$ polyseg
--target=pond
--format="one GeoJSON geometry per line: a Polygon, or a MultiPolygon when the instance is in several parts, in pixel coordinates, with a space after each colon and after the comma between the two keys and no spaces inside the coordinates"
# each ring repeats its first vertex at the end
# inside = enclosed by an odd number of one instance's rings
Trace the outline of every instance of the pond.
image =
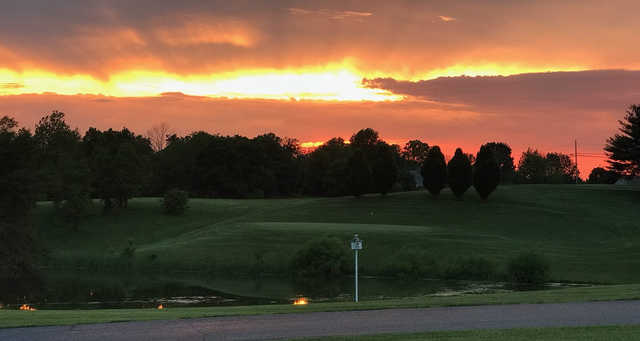
{"type": "MultiPolygon", "coordinates": [[[[44,275],[41,279],[21,282],[0,281],[0,307],[7,309],[15,309],[24,303],[39,309],[88,309],[111,308],[153,308],[161,304],[165,307],[194,306],[217,306],[271,304],[287,304],[299,297],[307,297],[311,302],[348,301],[353,299],[353,278],[347,278],[335,281],[296,281],[279,277],[245,278],[202,277],[190,275],[179,276],[119,275],[105,275],[51,272],[44,275]]],[[[505,285],[500,283],[430,280],[406,280],[364,277],[359,280],[359,294],[361,300],[382,299],[431,295],[447,295],[471,292],[475,293],[500,292],[511,290],[505,285]]]]}

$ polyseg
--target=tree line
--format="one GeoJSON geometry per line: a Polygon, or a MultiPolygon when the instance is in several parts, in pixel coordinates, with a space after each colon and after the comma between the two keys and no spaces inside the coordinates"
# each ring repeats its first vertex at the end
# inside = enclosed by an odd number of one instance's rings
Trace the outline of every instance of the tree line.
{"type": "MultiPolygon", "coordinates": [[[[38,244],[31,229],[30,213],[37,201],[51,200],[58,213],[76,230],[94,199],[100,199],[105,213],[126,207],[133,196],[165,196],[165,211],[171,212],[177,207],[184,210],[186,197],[172,190],[178,189],[199,197],[271,197],[300,195],[323,196],[361,195],[369,193],[386,194],[393,191],[412,190],[421,185],[435,197],[447,186],[460,198],[472,185],[484,200],[500,183],[572,183],[580,178],[577,168],[568,155],[560,153],[543,153],[530,149],[523,153],[516,169],[509,145],[502,142],[485,143],[475,155],[464,153],[459,147],[448,163],[439,148],[418,140],[409,141],[402,147],[385,143],[374,129],[361,129],[346,142],[341,138],[331,139],[310,153],[302,153],[297,141],[270,133],[251,138],[240,136],[225,136],[199,131],[182,137],[171,133],[166,125],[157,127],[144,136],[124,128],[103,130],[91,128],[82,135],[66,123],[64,113],[55,111],[41,118],[33,131],[19,127],[16,119],[6,116],[0,118],[0,273],[9,278],[31,273],[32,259],[38,252],[38,244]]],[[[605,148],[611,166],[592,170],[588,182],[611,183],[621,176],[632,177],[640,175],[640,105],[631,105],[628,110],[618,133],[609,139],[605,148]]]]}

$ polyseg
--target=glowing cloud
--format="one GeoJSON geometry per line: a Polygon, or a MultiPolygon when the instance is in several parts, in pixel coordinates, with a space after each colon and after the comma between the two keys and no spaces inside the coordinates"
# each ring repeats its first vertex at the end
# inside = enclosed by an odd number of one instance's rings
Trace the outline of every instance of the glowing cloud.
{"type": "Polygon", "coordinates": [[[456,18],[448,16],[443,16],[441,15],[437,17],[439,18],[439,19],[445,22],[455,21],[456,19],[456,18]]]}
{"type": "Polygon", "coordinates": [[[97,94],[120,97],[158,96],[164,93],[179,92],[187,95],[234,98],[252,98],[286,100],[358,101],[390,101],[399,100],[403,98],[387,91],[365,87],[362,83],[362,77],[349,69],[330,68],[313,70],[257,70],[205,75],[179,75],[153,71],[131,71],[114,74],[104,81],[85,75],[64,76],[44,71],[27,71],[20,73],[5,69],[0,71],[0,80],[5,86],[0,87],[0,95],[11,95],[31,93],[53,93],[69,95],[76,94],[97,94]],[[23,86],[6,86],[6,84],[19,84],[23,86]]]}

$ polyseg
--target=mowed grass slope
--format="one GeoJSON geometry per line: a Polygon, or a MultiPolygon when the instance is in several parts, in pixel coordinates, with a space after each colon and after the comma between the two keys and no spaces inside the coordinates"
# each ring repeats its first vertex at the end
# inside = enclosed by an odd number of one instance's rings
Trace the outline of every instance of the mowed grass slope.
{"type": "Polygon", "coordinates": [[[502,266],[518,252],[531,250],[545,255],[552,263],[552,276],[554,280],[611,283],[640,282],[640,191],[627,187],[578,185],[520,185],[500,187],[487,202],[482,202],[471,189],[462,201],[456,200],[447,189],[435,200],[424,192],[397,193],[384,197],[373,195],[358,198],[308,198],[257,200],[191,199],[185,216],[174,217],[162,214],[159,198],[143,198],[131,200],[128,208],[107,216],[100,214],[100,204],[96,203],[93,213],[76,232],[57,219],[49,203],[38,204],[35,222],[49,252],[53,266],[86,268],[93,267],[97,269],[117,258],[131,239],[137,248],[134,262],[142,269],[165,271],[226,271],[247,272],[253,270],[272,272],[285,272],[292,255],[310,239],[330,235],[346,241],[358,232],[365,242],[365,249],[361,254],[362,271],[366,274],[381,274],[400,254],[414,250],[443,263],[463,257],[484,257],[502,266]]]}

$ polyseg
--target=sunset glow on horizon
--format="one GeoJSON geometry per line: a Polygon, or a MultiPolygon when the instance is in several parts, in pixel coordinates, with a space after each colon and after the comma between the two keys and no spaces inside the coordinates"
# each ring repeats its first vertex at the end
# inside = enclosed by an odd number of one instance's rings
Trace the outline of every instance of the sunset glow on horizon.
{"type": "Polygon", "coordinates": [[[423,139],[430,144],[476,146],[488,140],[502,140],[523,151],[544,139],[544,149],[550,150],[578,139],[590,153],[600,153],[606,138],[616,133],[616,122],[623,117],[625,108],[638,101],[640,90],[640,48],[635,44],[640,25],[635,15],[640,6],[628,0],[617,0],[605,6],[594,0],[576,3],[541,0],[515,2],[507,6],[499,2],[464,0],[454,3],[435,1],[327,1],[320,3],[275,1],[256,3],[144,0],[132,2],[79,2],[70,0],[53,5],[46,0],[27,0],[0,6],[0,115],[14,115],[20,124],[31,128],[42,114],[56,109],[68,114],[74,126],[127,127],[143,132],[157,122],[167,122],[184,134],[203,129],[216,133],[255,135],[269,131],[303,141],[303,148],[314,148],[333,136],[347,136],[364,127],[376,128],[389,140],[423,139]]]}

